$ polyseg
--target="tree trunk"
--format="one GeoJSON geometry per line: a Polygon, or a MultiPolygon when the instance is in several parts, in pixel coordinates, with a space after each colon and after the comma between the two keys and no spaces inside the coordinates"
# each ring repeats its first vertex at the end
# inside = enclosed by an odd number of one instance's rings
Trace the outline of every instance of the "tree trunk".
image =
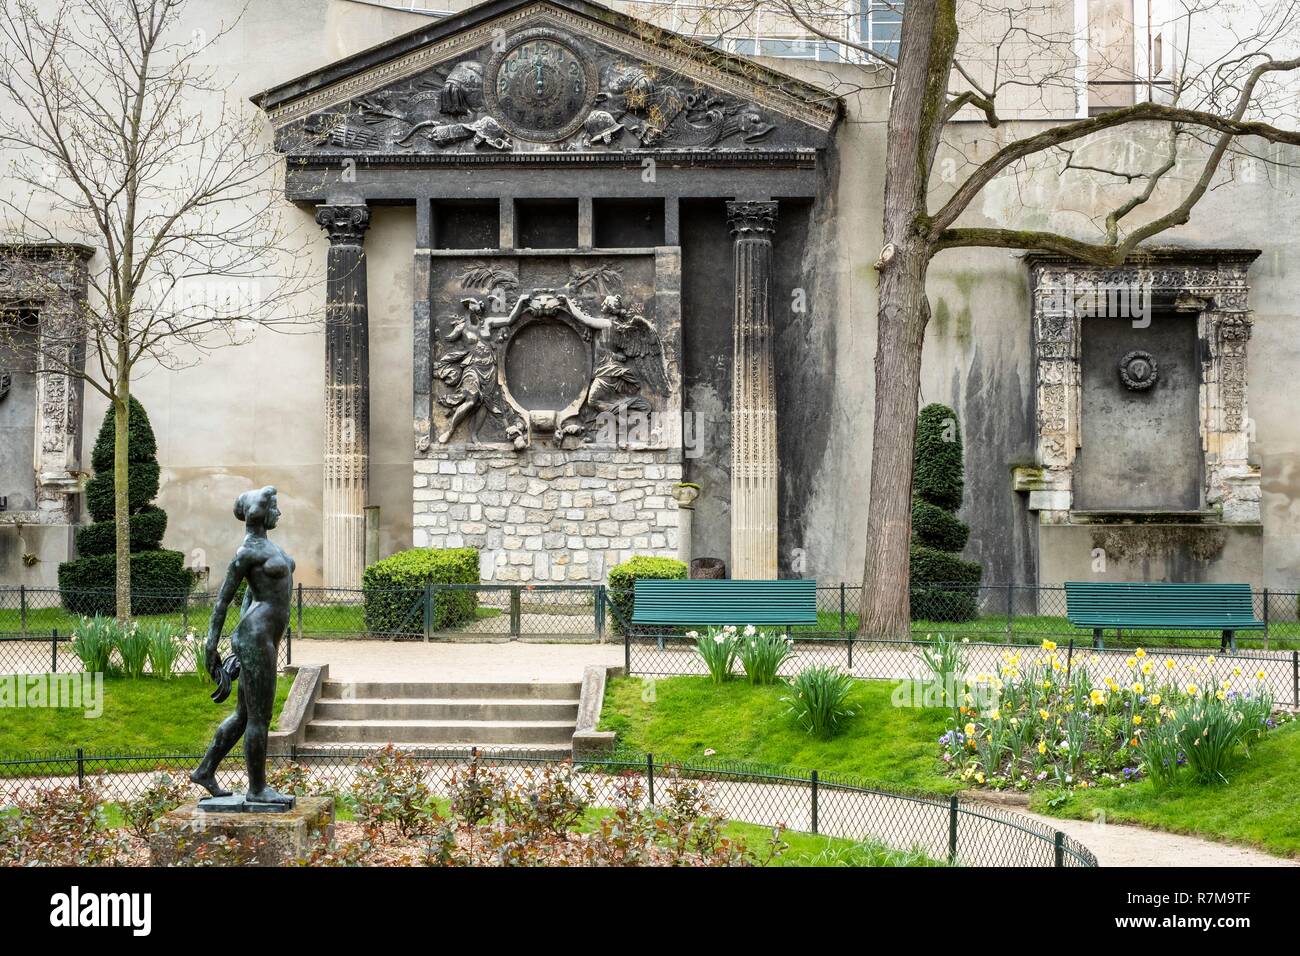
{"type": "Polygon", "coordinates": [[[910,261],[895,261],[882,278],[879,294],[878,343],[875,364],[874,421],[866,555],[863,584],[863,611],[860,617],[860,634],[865,638],[906,638],[910,631],[909,576],[913,458],[923,337],[929,313],[924,287],[929,251],[908,253],[910,261]]]}
{"type": "Polygon", "coordinates": [[[117,384],[113,403],[115,416],[114,445],[115,539],[116,543],[115,584],[117,619],[121,622],[129,621],[131,610],[129,469],[129,382],[123,375],[117,384]]]}
{"type": "Polygon", "coordinates": [[[925,290],[926,275],[933,248],[929,239],[928,198],[930,174],[941,136],[957,35],[955,0],[921,0],[905,5],[888,125],[883,234],[886,245],[880,261],[873,438],[867,539],[859,633],[864,638],[905,638],[910,634],[909,557],[913,455],[923,337],[929,313],[925,290]]]}

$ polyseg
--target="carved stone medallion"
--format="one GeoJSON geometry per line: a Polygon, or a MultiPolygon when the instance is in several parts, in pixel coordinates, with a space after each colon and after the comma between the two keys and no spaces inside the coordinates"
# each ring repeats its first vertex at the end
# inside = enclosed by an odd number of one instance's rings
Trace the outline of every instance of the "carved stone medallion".
{"type": "Polygon", "coordinates": [[[570,136],[581,127],[595,101],[599,83],[595,64],[581,52],[572,38],[561,32],[547,28],[536,28],[516,35],[505,49],[491,57],[485,71],[483,91],[488,110],[507,130],[524,139],[543,142],[555,142],[570,136]]]}
{"type": "Polygon", "coordinates": [[[1135,391],[1147,390],[1153,387],[1158,378],[1158,368],[1152,355],[1146,351],[1135,350],[1125,354],[1119,364],[1119,375],[1126,388],[1135,391]]]}

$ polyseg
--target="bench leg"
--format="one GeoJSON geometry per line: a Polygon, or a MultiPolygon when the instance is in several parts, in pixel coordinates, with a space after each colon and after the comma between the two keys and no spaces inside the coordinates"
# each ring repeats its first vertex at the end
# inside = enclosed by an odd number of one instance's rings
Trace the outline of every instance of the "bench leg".
{"type": "Polygon", "coordinates": [[[1221,651],[1227,651],[1230,645],[1232,653],[1236,653],[1235,630],[1225,630],[1222,632],[1221,651]]]}
{"type": "Polygon", "coordinates": [[[1103,630],[1097,627],[1093,632],[1093,645],[1095,649],[1104,649],[1103,630]]]}

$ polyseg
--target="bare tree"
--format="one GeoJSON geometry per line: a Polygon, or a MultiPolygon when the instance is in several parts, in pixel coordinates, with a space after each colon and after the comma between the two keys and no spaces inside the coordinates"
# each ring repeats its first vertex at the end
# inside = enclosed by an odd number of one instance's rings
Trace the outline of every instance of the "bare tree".
{"type": "Polygon", "coordinates": [[[3,229],[10,244],[84,243],[96,251],[88,267],[88,297],[84,306],[43,317],[39,360],[52,370],[84,380],[110,400],[115,413],[116,606],[119,618],[130,614],[130,534],[128,500],[128,405],[134,378],[151,367],[180,368],[200,360],[209,348],[244,341],[260,324],[304,321],[293,309],[307,270],[295,267],[307,246],[293,236],[277,181],[278,160],[253,109],[228,99],[228,73],[219,82],[210,52],[238,19],[239,9],[225,22],[190,31],[180,26],[187,0],[2,0],[0,26],[0,143],[9,158],[9,193],[0,200],[3,229]]]}
{"type": "Polygon", "coordinates": [[[715,0],[674,6],[678,29],[714,37],[800,31],[838,44],[862,63],[855,82],[844,69],[824,71],[832,92],[889,86],[882,251],[876,265],[879,275],[872,466],[860,630],[864,637],[909,634],[909,555],[913,456],[923,340],[930,312],[925,283],[931,260],[944,250],[974,246],[1052,252],[1095,264],[1118,265],[1145,241],[1188,222],[1199,200],[1231,175],[1231,157],[1254,156],[1277,166],[1285,156],[1260,154],[1261,144],[1300,145],[1300,132],[1280,124],[1294,117],[1300,8],[1296,1],[1176,0],[1178,29],[1195,41],[1182,46],[1170,80],[1160,85],[1104,60],[1105,49],[1088,48],[1086,77],[1080,74],[1087,25],[1073,23],[1072,2],[1047,0],[875,0],[874,8],[902,12],[897,44],[870,44],[856,27],[867,5],[836,0],[715,0]],[[1052,175],[1103,178],[1113,199],[1089,225],[1093,232],[963,225],[962,216],[991,184],[1005,177],[1033,178],[1050,170],[1052,175]],[[1017,115],[1061,118],[1058,123],[1022,138],[996,141],[971,160],[970,136],[954,133],[954,119],[978,119],[994,130],[1002,125],[1001,107],[1010,100],[1017,115]],[[1081,83],[1104,73],[1110,66],[1148,96],[1081,119],[1072,107],[1081,83]],[[1087,147],[1118,131],[1159,144],[1138,163],[1095,160],[1087,147]]]}

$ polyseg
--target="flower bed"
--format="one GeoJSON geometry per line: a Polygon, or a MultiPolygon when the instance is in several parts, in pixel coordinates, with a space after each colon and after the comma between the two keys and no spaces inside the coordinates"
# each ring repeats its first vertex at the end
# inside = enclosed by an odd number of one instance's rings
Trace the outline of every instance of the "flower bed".
{"type": "Polygon", "coordinates": [[[1184,663],[1152,656],[1139,647],[1120,667],[1107,674],[1097,654],[1066,660],[1052,641],[1044,641],[1039,650],[1007,649],[997,674],[981,673],[953,682],[953,674],[962,674],[960,643],[945,641],[925,659],[934,676],[945,681],[945,702],[954,709],[948,729],[937,741],[950,774],[973,786],[1027,790],[1044,785],[1067,789],[1122,785],[1146,776],[1161,787],[1185,778],[1202,784],[1227,781],[1227,772],[1253,741],[1289,717],[1276,709],[1263,670],[1250,674],[1237,667],[1221,682],[1208,673],[1215,656],[1184,663]]]}

